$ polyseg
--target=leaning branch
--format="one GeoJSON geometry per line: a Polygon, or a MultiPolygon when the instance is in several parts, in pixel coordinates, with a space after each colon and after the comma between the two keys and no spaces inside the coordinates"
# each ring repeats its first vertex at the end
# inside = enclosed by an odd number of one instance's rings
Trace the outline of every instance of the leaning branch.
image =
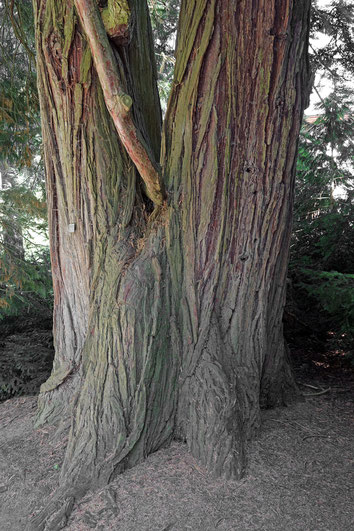
{"type": "Polygon", "coordinates": [[[96,0],[75,0],[75,5],[82,25],[87,36],[96,69],[102,88],[106,104],[115,125],[120,138],[130,157],[138,170],[140,175],[145,183],[148,196],[155,204],[159,205],[163,203],[164,195],[161,183],[161,177],[158,165],[154,160],[153,156],[136,127],[133,121],[131,113],[132,100],[130,96],[124,93],[120,85],[119,73],[116,63],[97,4],[96,0]]]}

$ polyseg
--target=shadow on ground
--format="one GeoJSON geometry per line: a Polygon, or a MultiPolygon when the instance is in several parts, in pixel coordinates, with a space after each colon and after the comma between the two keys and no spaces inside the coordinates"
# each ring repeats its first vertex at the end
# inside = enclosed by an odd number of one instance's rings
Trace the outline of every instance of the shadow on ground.
{"type": "MultiPolygon", "coordinates": [[[[352,530],[353,480],[350,471],[353,467],[353,398],[327,394],[308,398],[292,407],[264,411],[261,435],[250,445],[247,475],[241,482],[215,480],[193,459],[183,444],[175,443],[169,448],[155,453],[142,463],[118,477],[111,485],[95,493],[90,493],[76,506],[66,529],[73,531],[95,530],[144,531],[190,530],[197,531],[228,530],[317,531],[352,530]]],[[[0,519],[2,531],[22,531],[30,517],[38,511],[56,486],[66,443],[65,439],[53,442],[53,428],[33,430],[33,420],[36,404],[34,397],[12,399],[0,404],[0,519]]]]}
{"type": "Polygon", "coordinates": [[[19,317],[9,317],[5,320],[0,320],[0,402],[15,396],[38,394],[40,385],[47,379],[51,371],[54,354],[52,334],[52,317],[23,315],[19,317]]]}
{"type": "MultiPolygon", "coordinates": [[[[348,531],[353,529],[353,435],[354,375],[350,365],[337,362],[341,354],[319,353],[297,347],[293,353],[296,375],[305,400],[290,407],[264,411],[262,415],[262,428],[258,438],[250,444],[247,474],[240,482],[213,479],[191,456],[183,444],[173,443],[171,447],[157,452],[140,464],[120,476],[106,488],[90,493],[76,505],[66,529],[72,531],[98,530],[141,531],[219,531],[224,530],[251,531],[348,531]]],[[[22,531],[31,517],[39,511],[56,487],[66,444],[65,436],[55,437],[55,429],[50,426],[34,431],[33,424],[37,398],[23,395],[0,403],[0,531],[22,531]]],[[[13,330],[4,337],[0,346],[0,365],[11,370],[11,365],[25,356],[27,365],[35,368],[35,380],[31,388],[32,393],[49,374],[53,352],[47,331],[36,328],[29,323],[23,331],[13,330]]]]}

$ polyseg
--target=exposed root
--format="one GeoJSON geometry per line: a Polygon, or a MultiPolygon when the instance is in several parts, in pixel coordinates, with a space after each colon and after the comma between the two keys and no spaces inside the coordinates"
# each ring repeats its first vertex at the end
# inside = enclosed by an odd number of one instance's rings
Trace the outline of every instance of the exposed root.
{"type": "Polygon", "coordinates": [[[61,487],[54,495],[54,496],[45,507],[41,510],[39,514],[33,517],[26,526],[26,531],[58,531],[65,528],[73,509],[76,498],[72,493],[68,494],[68,492],[61,487]]]}
{"type": "Polygon", "coordinates": [[[328,388],[316,393],[303,393],[303,396],[308,397],[315,396],[319,396],[327,393],[331,391],[331,389],[330,387],[328,388]]]}

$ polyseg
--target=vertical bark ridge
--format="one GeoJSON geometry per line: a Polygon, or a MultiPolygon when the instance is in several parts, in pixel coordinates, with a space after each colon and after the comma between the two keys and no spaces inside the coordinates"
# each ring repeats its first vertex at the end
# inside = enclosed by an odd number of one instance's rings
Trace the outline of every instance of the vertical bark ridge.
{"type": "MultiPolygon", "coordinates": [[[[149,244],[142,240],[146,226],[143,201],[137,192],[135,171],[114,130],[92,62],[90,50],[75,17],[72,1],[61,7],[51,0],[37,1],[36,6],[38,45],[38,65],[46,155],[48,190],[51,219],[51,237],[56,315],[56,355],[52,375],[42,388],[38,424],[64,417],[63,411],[72,412],[73,402],[70,398],[78,393],[64,476],[74,476],[82,466],[82,452],[87,446],[86,465],[90,454],[97,465],[91,479],[101,474],[107,479],[115,468],[142,458],[171,437],[174,400],[167,402],[162,395],[173,392],[174,362],[169,361],[169,319],[159,315],[169,315],[167,290],[161,286],[167,265],[161,247],[162,234],[152,230],[149,244]],[[68,233],[68,226],[75,223],[75,233],[68,233]],[[108,453],[110,466],[101,465],[108,453]],[[100,382],[99,389],[94,392],[94,382],[100,382]],[[145,246],[150,251],[139,252],[145,246]],[[90,425],[89,418],[96,418],[90,425]]],[[[147,134],[151,135],[156,153],[159,145],[160,117],[155,80],[156,71],[151,66],[151,72],[145,71],[145,100],[135,111],[147,134]],[[155,106],[154,117],[139,116],[139,108],[151,112],[152,102],[155,106]],[[150,77],[152,95],[148,94],[146,81],[150,77]]],[[[148,55],[145,49],[135,51],[133,42],[130,47],[119,52],[126,59],[127,87],[131,86],[143,67],[138,63],[148,55]],[[138,74],[129,65],[129,58],[134,66],[139,66],[138,74]]],[[[147,10],[140,7],[135,16],[138,27],[140,18],[146,30],[147,10]]],[[[134,85],[135,94],[142,95],[142,80],[134,85]]],[[[145,38],[151,38],[151,32],[146,31],[145,38]]],[[[139,48],[144,41],[139,35],[139,48]]]]}
{"type": "Polygon", "coordinates": [[[227,477],[241,477],[244,467],[244,441],[258,429],[260,404],[265,406],[283,402],[286,389],[294,389],[284,348],[281,324],[288,253],[296,144],[305,99],[306,75],[306,48],[309,2],[304,0],[295,9],[292,2],[229,2],[196,0],[182,3],[175,78],[164,131],[163,152],[166,159],[165,171],[171,198],[168,249],[170,263],[183,264],[175,269],[176,289],[182,292],[183,302],[180,306],[179,320],[183,344],[183,357],[179,399],[177,434],[186,439],[193,453],[212,470],[227,477]]]}
{"type": "Polygon", "coordinates": [[[89,321],[89,334],[84,351],[84,381],[74,416],[67,453],[62,472],[62,478],[75,477],[75,481],[98,485],[107,483],[113,475],[134,464],[170,440],[172,436],[175,404],[174,394],[176,365],[169,344],[169,318],[168,294],[161,284],[164,262],[164,252],[161,246],[161,234],[157,233],[151,240],[149,247],[132,262],[124,275],[110,257],[115,255],[107,247],[105,268],[111,272],[109,276],[101,276],[95,291],[96,302],[92,302],[91,307],[99,310],[94,311],[89,321]],[[172,398],[166,401],[166,395],[172,398]]]}
{"type": "MultiPolygon", "coordinates": [[[[47,522],[55,530],[64,524],[76,497],[90,487],[106,484],[118,473],[170,441],[173,435],[185,439],[194,455],[215,475],[239,479],[245,468],[245,442],[259,427],[260,407],[282,403],[287,390],[294,390],[284,348],[281,322],[290,227],[296,141],[304,103],[307,74],[305,65],[309,0],[264,1],[182,0],[175,80],[166,117],[161,157],[169,200],[167,211],[160,211],[156,223],[148,222],[142,190],[134,169],[115,132],[92,63],[91,55],[70,1],[63,5],[51,0],[34,0],[36,9],[39,75],[51,223],[51,240],[56,301],[56,358],[52,375],[41,391],[40,421],[54,420],[64,412],[72,412],[70,436],[57,494],[32,524],[32,529],[43,529],[47,522]],[[70,223],[77,223],[74,234],[66,231],[70,223]]],[[[144,70],[151,59],[151,37],[145,1],[128,0],[136,21],[129,46],[116,48],[115,57],[125,88],[135,99],[135,118],[157,153],[160,142],[155,68],[144,70]]]]}
{"type": "MultiPolygon", "coordinates": [[[[164,199],[164,194],[161,187],[160,171],[150,149],[133,120],[131,110],[133,102],[132,98],[124,92],[120,78],[116,58],[108,39],[102,17],[95,0],[75,0],[75,4],[80,21],[88,40],[96,69],[104,95],[106,104],[115,125],[121,141],[138,170],[145,184],[147,194],[156,204],[161,205],[164,199]]],[[[117,24],[126,26],[130,16],[130,12],[120,9],[117,24]]]]}
{"type": "MultiPolygon", "coordinates": [[[[58,528],[65,520],[74,500],[92,485],[105,484],[117,473],[134,464],[172,439],[176,404],[176,378],[178,358],[172,355],[173,313],[170,300],[163,219],[148,227],[144,201],[135,169],[119,140],[108,112],[93,64],[89,48],[75,14],[72,0],[61,5],[53,0],[35,0],[38,67],[43,123],[46,169],[51,222],[50,228],[55,292],[56,322],[55,334],[56,354],[52,375],[41,389],[38,423],[71,419],[71,428],[58,491],[48,505],[31,523],[33,529],[42,529],[48,524],[58,528]],[[75,224],[75,232],[68,232],[68,224],[75,224]]],[[[135,22],[131,43],[125,48],[116,48],[115,53],[125,87],[137,98],[144,96],[144,101],[137,101],[134,111],[137,120],[151,140],[154,151],[159,152],[161,113],[157,94],[155,66],[148,68],[140,62],[151,58],[151,35],[146,4],[130,0],[135,22]],[[138,79],[144,69],[144,80],[138,79]]]]}

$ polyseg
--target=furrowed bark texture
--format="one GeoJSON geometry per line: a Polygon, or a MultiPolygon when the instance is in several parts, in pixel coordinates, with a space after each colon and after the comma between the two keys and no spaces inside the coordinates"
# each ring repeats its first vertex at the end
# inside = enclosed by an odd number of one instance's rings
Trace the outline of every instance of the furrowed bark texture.
{"type": "MultiPolygon", "coordinates": [[[[32,529],[61,529],[76,498],[91,486],[104,485],[120,472],[170,441],[173,436],[186,440],[192,452],[213,474],[239,479],[245,467],[245,441],[258,429],[260,408],[282,404],[295,390],[285,351],[281,324],[284,301],[290,230],[296,146],[307,87],[307,44],[309,0],[274,0],[262,1],[182,0],[175,77],[165,123],[161,160],[168,203],[147,220],[144,186],[117,135],[92,60],[90,48],[71,1],[35,0],[39,79],[47,176],[55,300],[56,355],[52,375],[42,388],[38,423],[71,419],[71,430],[59,490],[45,509],[32,523],[32,529]],[[76,223],[75,233],[68,232],[68,225],[76,223]]],[[[157,97],[150,27],[145,1],[129,0],[129,24],[115,24],[112,15],[102,14],[107,32],[115,39],[114,52],[121,90],[132,98],[133,123],[157,160],[160,147],[160,111],[157,97]]]]}
{"type": "MultiPolygon", "coordinates": [[[[114,474],[138,461],[170,440],[172,436],[175,410],[174,392],[177,366],[171,355],[169,285],[163,281],[167,267],[163,227],[147,227],[146,205],[150,202],[143,198],[143,184],[119,139],[107,110],[88,44],[74,10],[74,2],[57,2],[53,0],[35,0],[39,89],[41,103],[49,209],[51,246],[55,299],[55,322],[54,329],[56,353],[52,375],[41,389],[37,424],[71,420],[70,436],[61,476],[61,487],[49,506],[31,525],[36,529],[43,528],[48,517],[55,513],[53,527],[64,521],[70,492],[80,485],[81,493],[90,486],[107,483],[114,474]],[[74,224],[74,233],[68,230],[74,224]]],[[[129,4],[134,21],[128,46],[115,48],[115,55],[123,88],[133,101],[134,120],[157,161],[159,156],[161,117],[156,85],[156,75],[147,6],[139,1],[131,0],[129,4]]]]}
{"type": "Polygon", "coordinates": [[[194,0],[182,2],[174,83],[166,120],[163,157],[166,161],[167,189],[171,199],[168,249],[177,306],[182,295],[179,315],[183,358],[179,386],[177,432],[186,439],[193,454],[213,472],[231,478],[241,477],[244,467],[244,443],[258,429],[260,408],[280,404],[295,391],[285,352],[282,325],[293,195],[295,153],[307,86],[307,42],[309,1],[242,1],[194,0]]]}
{"type": "Polygon", "coordinates": [[[107,37],[103,21],[95,0],[75,0],[75,4],[81,23],[89,42],[95,66],[103,92],[106,104],[115,125],[121,141],[138,170],[145,183],[147,192],[151,200],[160,205],[163,203],[164,197],[161,187],[159,168],[143,138],[134,124],[131,113],[132,98],[123,91],[119,78],[119,73],[114,54],[107,37]]]}

